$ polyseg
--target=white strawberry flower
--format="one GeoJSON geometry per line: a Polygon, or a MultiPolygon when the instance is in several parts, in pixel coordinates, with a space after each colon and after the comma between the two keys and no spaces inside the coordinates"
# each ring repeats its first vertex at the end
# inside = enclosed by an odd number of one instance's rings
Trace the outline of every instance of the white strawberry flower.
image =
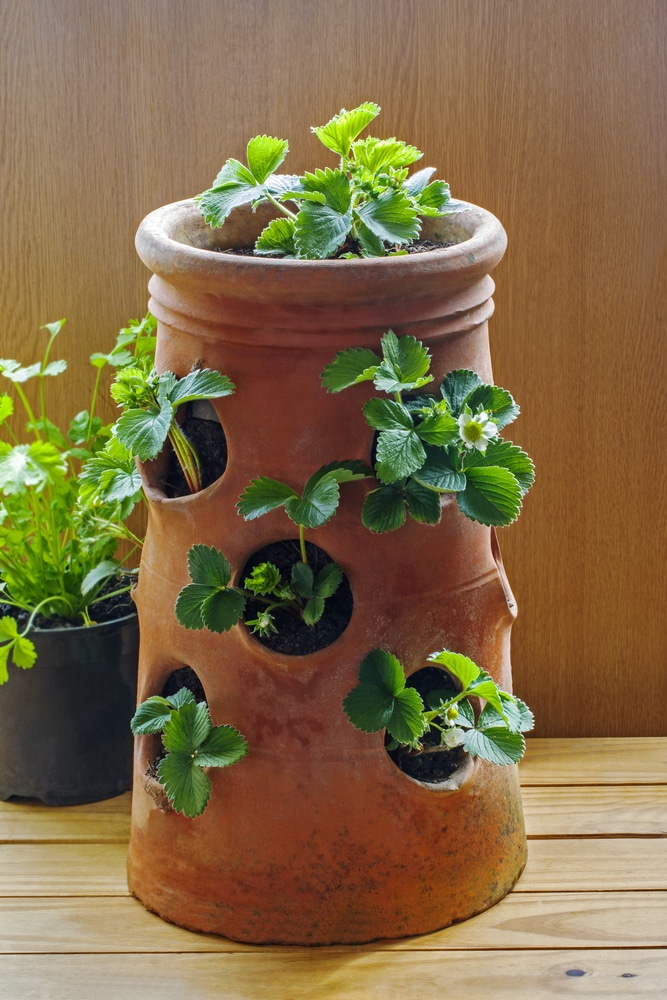
{"type": "Polygon", "coordinates": [[[497,436],[498,430],[497,425],[490,419],[485,411],[475,414],[465,410],[458,418],[459,434],[466,448],[470,450],[475,449],[483,453],[491,439],[497,436]]]}

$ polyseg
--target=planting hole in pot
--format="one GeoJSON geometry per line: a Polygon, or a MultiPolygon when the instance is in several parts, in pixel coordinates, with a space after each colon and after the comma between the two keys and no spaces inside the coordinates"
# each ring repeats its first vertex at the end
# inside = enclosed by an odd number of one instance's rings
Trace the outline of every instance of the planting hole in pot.
{"type": "Polygon", "coordinates": [[[193,693],[197,702],[207,701],[204,689],[200,679],[196,672],[190,666],[184,666],[172,672],[167,679],[161,693],[162,697],[168,697],[174,695],[182,688],[186,688],[193,693]]]}
{"type": "MultiPolygon", "coordinates": [[[[183,416],[179,414],[181,430],[192,444],[199,458],[201,469],[201,488],[205,489],[222,476],[227,464],[227,445],[225,435],[217,414],[210,400],[199,400],[187,404],[183,416]]],[[[168,498],[185,497],[192,495],[183,472],[172,449],[162,483],[163,491],[168,498]]]]}
{"type": "MultiPolygon", "coordinates": [[[[284,654],[297,656],[310,654],[330,645],[342,634],[351,619],[354,601],[348,578],[343,574],[341,582],[333,594],[325,599],[324,610],[320,619],[311,625],[307,625],[298,613],[282,608],[271,610],[276,630],[264,635],[253,633],[253,638],[272,651],[284,654]]],[[[254,553],[244,567],[239,579],[239,585],[244,587],[244,582],[254,568],[264,563],[271,563],[280,571],[281,583],[289,584],[293,566],[301,561],[300,544],[298,538],[271,543],[254,553]]],[[[309,565],[316,581],[319,573],[334,561],[325,551],[312,543],[306,541],[306,553],[309,565]]],[[[252,620],[267,610],[267,600],[248,598],[244,616],[246,621],[252,620]]]]}
{"type": "MultiPolygon", "coordinates": [[[[440,746],[440,731],[432,729],[421,738],[423,752],[416,752],[408,747],[399,747],[388,752],[391,759],[401,771],[418,781],[430,784],[437,784],[447,781],[470,760],[469,754],[460,747],[449,748],[440,746]]],[[[443,691],[449,694],[455,694],[459,689],[451,675],[445,670],[429,666],[418,670],[407,679],[406,686],[416,689],[420,695],[425,706],[429,708],[429,695],[435,691],[443,691]]],[[[384,743],[389,744],[392,738],[387,735],[384,743]]]]}

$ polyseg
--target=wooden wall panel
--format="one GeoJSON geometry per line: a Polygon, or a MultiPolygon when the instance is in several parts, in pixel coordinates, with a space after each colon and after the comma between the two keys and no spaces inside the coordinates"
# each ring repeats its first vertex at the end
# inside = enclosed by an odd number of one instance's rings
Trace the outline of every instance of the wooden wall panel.
{"type": "Polygon", "coordinates": [[[509,231],[509,250],[498,270],[492,337],[497,380],[512,389],[524,410],[513,435],[537,460],[538,480],[518,524],[502,532],[501,542],[520,610],[513,653],[516,688],[536,710],[540,736],[664,735],[665,657],[665,498],[667,490],[664,433],[667,207],[667,8],[662,0],[193,0],[3,0],[0,4],[0,181],[4,216],[0,236],[0,354],[30,359],[38,349],[40,324],[66,314],[69,320],[60,350],[71,360],[71,373],[53,392],[63,418],[85,403],[86,355],[110,342],[121,323],[145,310],[147,273],[134,255],[133,236],[140,219],[152,208],[206,188],[227,155],[243,155],[246,139],[261,131],[283,135],[292,142],[288,167],[296,171],[323,161],[308,127],[368,98],[383,105],[378,131],[416,143],[458,196],[494,211],[509,231]]]}

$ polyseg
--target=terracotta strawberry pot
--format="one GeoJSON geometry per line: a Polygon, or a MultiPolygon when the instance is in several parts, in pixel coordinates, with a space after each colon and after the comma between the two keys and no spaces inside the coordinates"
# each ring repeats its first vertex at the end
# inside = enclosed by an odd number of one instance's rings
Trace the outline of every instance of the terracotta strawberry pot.
{"type": "Polygon", "coordinates": [[[360,660],[374,647],[392,650],[411,673],[424,666],[429,653],[446,647],[463,653],[485,668],[505,690],[511,690],[509,636],[515,609],[492,530],[464,518],[452,497],[443,498],[443,521],[433,528],[410,521],[398,531],[374,536],[361,525],[360,510],[367,484],[346,484],[337,516],[309,537],[343,568],[355,602],[348,626],[334,643],[307,657],[273,653],[240,625],[223,635],[183,630],[172,612],[178,592],[188,583],[187,552],[197,542],[223,550],[239,577],[250,556],[269,543],[297,536],[282,511],[246,523],[236,512],[236,501],[251,479],[263,474],[301,487],[317,467],[339,459],[370,460],[374,434],[360,412],[369,384],[332,396],[321,387],[320,372],[344,347],[377,347],[386,330],[413,334],[430,349],[437,378],[455,368],[470,367],[491,382],[488,330],[494,284],[488,274],[505,252],[506,235],[495,217],[473,205],[444,220],[431,220],[428,237],[456,243],[445,249],[381,260],[283,261],[225,255],[210,248],[251,244],[262,219],[236,212],[221,232],[211,233],[189,200],[160,209],[143,220],[136,239],[140,256],[152,271],[150,308],[159,320],[157,366],[184,375],[194,366],[218,368],[237,384],[236,395],[215,403],[228,445],[228,465],[218,481],[194,497],[167,499],[160,486],[166,455],[144,471],[151,513],[136,597],[141,626],[139,701],[161,692],[173,671],[189,665],[203,685],[214,723],[230,722],[248,739],[249,755],[233,768],[211,771],[213,791],[206,813],[192,821],[172,811],[147,771],[158,737],[137,739],[129,872],[129,886],[147,907],[177,924],[243,941],[318,944],[361,942],[428,932],[478,913],[505,896],[526,864],[526,846],[516,768],[467,758],[447,782],[429,786],[402,773],[385,752],[383,735],[356,731],[342,711],[342,700],[355,684],[360,660]]]}

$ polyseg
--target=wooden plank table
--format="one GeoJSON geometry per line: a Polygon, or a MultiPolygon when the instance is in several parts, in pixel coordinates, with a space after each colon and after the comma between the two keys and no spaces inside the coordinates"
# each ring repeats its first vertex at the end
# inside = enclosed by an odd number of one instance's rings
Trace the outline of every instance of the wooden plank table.
{"type": "Polygon", "coordinates": [[[10,1000],[172,1000],[316,1000],[541,1000],[570,997],[667,999],[667,740],[659,739],[530,740],[521,773],[529,846],[529,865],[513,892],[493,908],[464,923],[427,936],[355,947],[301,948],[244,945],[180,929],[147,912],[128,892],[125,880],[125,858],[129,827],[130,795],[84,807],[50,808],[34,802],[0,803],[0,997],[10,1000]]]}

